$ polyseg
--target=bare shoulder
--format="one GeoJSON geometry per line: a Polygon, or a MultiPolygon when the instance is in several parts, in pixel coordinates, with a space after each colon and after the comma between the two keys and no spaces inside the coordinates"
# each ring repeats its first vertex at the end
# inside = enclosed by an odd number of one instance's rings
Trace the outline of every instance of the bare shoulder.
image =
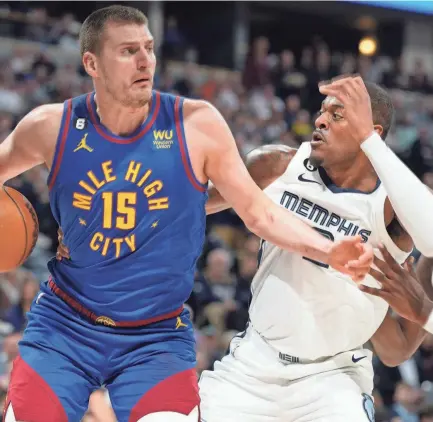
{"type": "Polygon", "coordinates": [[[35,109],[28,113],[18,124],[14,130],[0,145],[0,183],[12,178],[25,171],[37,165],[45,163],[50,167],[54,153],[56,141],[60,127],[63,110],[63,104],[52,104],[42,106],[35,109]]]}
{"type": "Polygon", "coordinates": [[[185,99],[183,109],[183,114],[185,123],[193,123],[197,129],[205,129],[210,126],[215,127],[222,125],[226,125],[226,123],[220,112],[210,103],[202,100],[185,99]]]}
{"type": "Polygon", "coordinates": [[[288,146],[281,144],[268,144],[259,147],[251,151],[247,155],[247,162],[261,162],[266,163],[270,165],[285,165],[286,168],[290,162],[297,152],[297,149],[292,148],[288,146]]]}
{"type": "Polygon", "coordinates": [[[264,189],[273,182],[285,172],[292,159],[295,155],[297,151],[296,149],[280,144],[274,145],[264,145],[255,149],[248,153],[245,160],[249,173],[258,186],[264,189]]]}
{"type": "Polygon", "coordinates": [[[49,130],[55,128],[59,129],[60,127],[63,111],[63,104],[47,104],[38,107],[28,113],[23,119],[20,124],[22,124],[34,130],[49,130]]]}
{"type": "Polygon", "coordinates": [[[187,144],[192,167],[196,178],[202,183],[206,183],[208,179],[206,167],[209,161],[215,162],[220,157],[226,157],[226,154],[236,150],[236,146],[229,127],[218,110],[208,102],[199,100],[185,99],[183,106],[183,120],[187,144]]]}

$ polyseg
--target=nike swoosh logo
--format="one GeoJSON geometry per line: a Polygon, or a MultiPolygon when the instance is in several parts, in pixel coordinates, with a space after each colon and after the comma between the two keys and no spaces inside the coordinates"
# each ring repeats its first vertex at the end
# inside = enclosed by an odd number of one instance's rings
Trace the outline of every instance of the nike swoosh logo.
{"type": "Polygon", "coordinates": [[[304,174],[302,174],[298,176],[298,180],[303,182],[314,183],[319,184],[320,186],[322,185],[318,182],[317,181],[304,178],[304,174]]]}
{"type": "Polygon", "coordinates": [[[352,355],[352,361],[353,363],[357,363],[361,360],[367,357],[368,356],[363,356],[356,358],[355,355],[352,355]]]}

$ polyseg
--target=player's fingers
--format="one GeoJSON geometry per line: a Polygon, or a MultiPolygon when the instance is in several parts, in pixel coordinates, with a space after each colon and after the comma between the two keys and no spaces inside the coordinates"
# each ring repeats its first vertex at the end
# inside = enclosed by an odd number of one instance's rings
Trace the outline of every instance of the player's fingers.
{"type": "Polygon", "coordinates": [[[398,274],[395,273],[388,263],[380,259],[376,256],[374,256],[373,262],[376,267],[386,276],[391,280],[396,280],[400,278],[398,274]]]}
{"type": "Polygon", "coordinates": [[[323,85],[319,87],[319,89],[320,93],[326,96],[338,98],[337,99],[344,104],[347,103],[347,98],[345,94],[341,90],[336,88],[331,85],[323,85]]]}
{"type": "MultiPolygon", "coordinates": [[[[374,255],[371,246],[364,243],[355,243],[354,247],[359,255],[357,259],[348,261],[347,267],[364,267],[368,269],[372,263],[374,255]]],[[[356,239],[352,241],[352,242],[356,242],[356,239]]]]}
{"type": "Polygon", "coordinates": [[[359,287],[359,288],[362,292],[367,293],[371,295],[379,297],[383,297],[383,291],[380,289],[375,288],[363,285],[364,284],[360,284],[359,287]]]}
{"type": "Polygon", "coordinates": [[[370,266],[373,261],[374,257],[373,249],[370,245],[363,243],[362,244],[356,245],[358,250],[361,254],[358,260],[361,264],[363,264],[367,266],[370,266]]]}
{"type": "Polygon", "coordinates": [[[375,268],[370,268],[369,270],[369,274],[380,283],[382,287],[387,285],[389,283],[389,279],[381,272],[374,269],[375,268]]]}
{"type": "Polygon", "coordinates": [[[61,256],[65,258],[69,258],[69,250],[66,246],[62,245],[59,245],[57,249],[57,253],[61,255],[61,256]]]}
{"type": "Polygon", "coordinates": [[[412,256],[411,256],[405,261],[404,265],[403,265],[406,271],[409,272],[410,275],[416,279],[417,279],[416,272],[415,274],[414,266],[415,258],[412,256]]]}
{"type": "Polygon", "coordinates": [[[60,261],[62,260],[62,256],[61,255],[57,250],[56,254],[56,258],[59,262],[60,261]]]}
{"type": "Polygon", "coordinates": [[[397,273],[401,272],[401,267],[395,260],[384,245],[380,243],[379,248],[379,249],[385,261],[394,272],[397,273]]]}
{"type": "Polygon", "coordinates": [[[348,101],[357,101],[360,97],[358,85],[354,82],[354,78],[352,76],[349,76],[336,80],[332,82],[332,86],[337,89],[341,90],[344,94],[346,98],[346,105],[348,101]]]}
{"type": "Polygon", "coordinates": [[[358,284],[364,280],[365,278],[365,274],[360,274],[362,275],[355,275],[351,277],[354,282],[358,284]]]}

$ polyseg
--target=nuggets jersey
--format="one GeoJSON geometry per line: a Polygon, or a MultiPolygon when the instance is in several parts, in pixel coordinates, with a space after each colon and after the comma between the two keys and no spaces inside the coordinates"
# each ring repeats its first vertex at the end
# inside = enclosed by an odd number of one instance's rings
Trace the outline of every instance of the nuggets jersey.
{"type": "Polygon", "coordinates": [[[201,252],[204,239],[207,190],[194,176],[188,154],[183,125],[182,98],[153,91],[149,118],[128,137],[117,136],[102,125],[97,114],[93,93],[66,101],[54,159],[48,181],[51,207],[54,216],[64,233],[64,242],[69,248],[71,259],[59,261],[52,259],[48,264],[54,283],[86,309],[115,321],[145,321],[172,313],[183,306],[191,293],[196,260],[201,252]]]}
{"type": "MultiPolygon", "coordinates": [[[[383,321],[388,309],[387,303],[380,298],[362,293],[350,278],[321,263],[283,250],[265,241],[260,250],[260,266],[252,284],[253,299],[250,308],[251,323],[264,339],[281,352],[304,359],[317,359],[360,347],[368,341],[383,321]]],[[[345,236],[358,234],[374,247],[381,241],[399,263],[403,263],[409,254],[399,249],[388,235],[384,220],[384,205],[387,195],[383,185],[379,181],[374,191],[368,194],[354,190],[339,188],[335,186],[322,168],[314,168],[308,161],[311,150],[310,143],[303,143],[295,155],[284,174],[268,187],[265,191],[269,197],[328,238],[337,241],[345,236]]],[[[368,275],[363,284],[377,287],[377,281],[368,275]]]]}

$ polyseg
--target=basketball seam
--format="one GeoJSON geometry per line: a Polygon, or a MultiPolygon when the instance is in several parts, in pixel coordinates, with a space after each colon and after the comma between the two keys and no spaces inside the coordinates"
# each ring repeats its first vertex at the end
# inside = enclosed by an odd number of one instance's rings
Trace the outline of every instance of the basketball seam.
{"type": "Polygon", "coordinates": [[[20,208],[17,203],[13,198],[8,192],[6,188],[2,186],[3,189],[6,194],[12,201],[14,203],[20,214],[23,222],[24,228],[25,246],[24,251],[21,258],[18,262],[17,266],[20,266],[26,257],[27,255],[27,246],[28,242],[27,237],[27,227],[25,219],[23,214],[20,208]]]}

